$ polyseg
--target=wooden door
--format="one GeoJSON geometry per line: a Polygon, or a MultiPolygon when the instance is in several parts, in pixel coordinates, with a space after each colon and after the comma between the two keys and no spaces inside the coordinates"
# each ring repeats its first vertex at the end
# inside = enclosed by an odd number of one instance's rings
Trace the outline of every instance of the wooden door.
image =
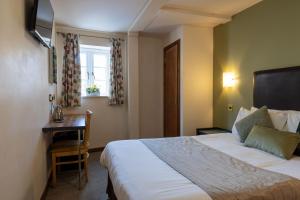
{"type": "Polygon", "coordinates": [[[164,48],[164,137],[173,137],[180,136],[180,40],[175,41],[175,42],[164,48]]]}

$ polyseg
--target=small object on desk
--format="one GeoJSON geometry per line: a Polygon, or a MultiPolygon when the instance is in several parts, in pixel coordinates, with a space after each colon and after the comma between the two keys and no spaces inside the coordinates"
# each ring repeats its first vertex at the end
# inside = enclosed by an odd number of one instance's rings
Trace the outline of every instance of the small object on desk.
{"type": "Polygon", "coordinates": [[[63,118],[62,120],[52,120],[56,123],[63,123],[64,122],[63,118]]]}
{"type": "Polygon", "coordinates": [[[215,127],[211,127],[213,128],[197,128],[196,131],[196,135],[205,135],[210,134],[225,133],[230,133],[231,131],[221,128],[215,127]]]}
{"type": "Polygon", "coordinates": [[[53,121],[55,122],[59,122],[57,123],[62,122],[63,122],[64,119],[63,114],[62,107],[60,105],[56,105],[54,109],[53,116],[53,121]]]}

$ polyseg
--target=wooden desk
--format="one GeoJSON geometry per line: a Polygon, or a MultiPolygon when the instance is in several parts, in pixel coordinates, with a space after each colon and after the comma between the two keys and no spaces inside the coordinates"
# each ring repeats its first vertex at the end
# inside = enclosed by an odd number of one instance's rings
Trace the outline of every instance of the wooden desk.
{"type": "Polygon", "coordinates": [[[49,132],[62,131],[68,131],[84,130],[86,125],[85,122],[85,115],[65,115],[64,117],[64,121],[62,122],[57,122],[51,121],[42,128],[42,131],[45,133],[49,132]]]}
{"type": "Polygon", "coordinates": [[[85,120],[85,115],[65,115],[64,117],[64,121],[62,122],[57,122],[51,121],[45,125],[42,129],[43,132],[46,133],[51,133],[53,137],[55,133],[55,132],[64,131],[77,131],[78,133],[78,157],[79,177],[79,188],[80,190],[81,182],[81,166],[80,141],[80,137],[82,133],[83,135],[83,131],[86,127],[85,120]]]}

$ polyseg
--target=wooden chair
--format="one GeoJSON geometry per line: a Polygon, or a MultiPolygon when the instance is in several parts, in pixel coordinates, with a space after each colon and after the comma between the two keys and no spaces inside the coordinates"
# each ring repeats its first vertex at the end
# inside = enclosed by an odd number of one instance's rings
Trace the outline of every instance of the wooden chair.
{"type": "Polygon", "coordinates": [[[78,140],[71,140],[59,141],[51,145],[52,163],[52,184],[54,188],[56,184],[56,166],[68,164],[71,164],[78,163],[78,158],[77,160],[69,161],[58,161],[57,158],[59,158],[69,156],[78,156],[79,154],[79,150],[78,145],[80,145],[80,153],[83,157],[83,159],[80,159],[80,164],[84,161],[84,166],[86,181],[88,181],[88,155],[89,157],[88,150],[89,145],[90,129],[90,125],[91,117],[93,113],[89,110],[87,110],[85,119],[86,125],[84,132],[84,135],[83,140],[80,141],[80,144],[78,144],[78,140]]]}

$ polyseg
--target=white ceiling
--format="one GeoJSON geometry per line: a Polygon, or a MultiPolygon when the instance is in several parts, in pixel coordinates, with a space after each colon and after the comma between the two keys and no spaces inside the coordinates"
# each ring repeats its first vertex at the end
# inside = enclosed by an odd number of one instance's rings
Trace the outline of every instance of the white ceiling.
{"type": "Polygon", "coordinates": [[[181,25],[193,25],[211,27],[230,21],[232,16],[253,5],[262,0],[51,0],[54,8],[56,23],[73,27],[100,31],[117,32],[138,31],[158,33],[164,33],[170,31],[174,26],[181,25]]]}
{"type": "Polygon", "coordinates": [[[157,33],[162,33],[171,31],[175,26],[180,25],[191,25],[198,26],[213,27],[230,21],[232,16],[244,10],[261,1],[262,0],[169,0],[160,10],[154,18],[151,23],[147,25],[143,31],[157,33]]]}
{"type": "Polygon", "coordinates": [[[193,10],[198,10],[203,11],[209,13],[221,14],[223,15],[232,16],[245,9],[255,4],[261,0],[170,0],[167,4],[172,5],[180,7],[184,7],[193,10]]]}
{"type": "Polygon", "coordinates": [[[127,32],[130,26],[138,15],[141,12],[148,0],[51,0],[54,9],[56,22],[61,25],[65,25],[73,27],[91,30],[113,32],[127,32]]]}

